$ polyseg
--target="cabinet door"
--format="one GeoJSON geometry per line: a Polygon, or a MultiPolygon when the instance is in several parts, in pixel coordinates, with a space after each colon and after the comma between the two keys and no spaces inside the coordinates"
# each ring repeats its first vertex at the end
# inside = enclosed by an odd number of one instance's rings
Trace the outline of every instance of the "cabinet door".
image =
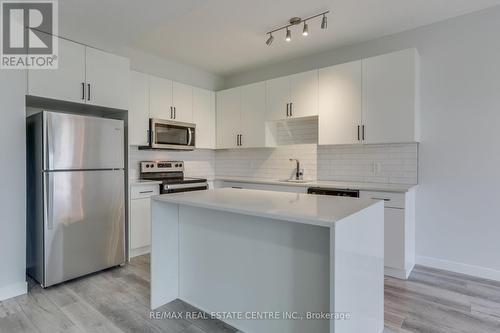
{"type": "Polygon", "coordinates": [[[417,111],[417,89],[416,52],[414,48],[363,60],[363,109],[362,116],[365,129],[365,143],[399,143],[416,141],[415,115],[417,111]]]}
{"type": "Polygon", "coordinates": [[[283,77],[281,78],[274,79],[266,82],[266,97],[267,101],[266,120],[279,120],[287,118],[287,106],[290,102],[290,77],[283,77]]]}
{"type": "Polygon", "coordinates": [[[305,72],[290,76],[291,106],[291,116],[295,118],[301,117],[316,116],[318,115],[318,71],[316,70],[305,72]]]}
{"type": "Polygon", "coordinates": [[[404,210],[402,209],[385,208],[385,222],[384,233],[385,241],[384,239],[385,259],[385,266],[402,270],[406,269],[405,268],[404,224],[405,223],[404,216],[404,210]]]}
{"type": "Polygon", "coordinates": [[[129,96],[127,96],[129,89],[129,74],[130,68],[128,59],[98,50],[90,47],[86,47],[86,81],[88,85],[86,99],[88,104],[120,109],[129,110],[129,96]]]}
{"type": "Polygon", "coordinates": [[[148,75],[139,72],[131,71],[130,74],[130,106],[128,114],[129,138],[129,145],[135,145],[139,146],[148,144],[149,116],[149,80],[148,75]]]}
{"type": "Polygon", "coordinates": [[[173,82],[172,87],[172,100],[173,98],[172,105],[175,108],[174,113],[174,120],[182,122],[193,123],[193,87],[188,85],[176,82],[173,82]]]}
{"type": "Polygon", "coordinates": [[[150,76],[150,117],[153,118],[167,120],[173,119],[172,104],[172,81],[158,77],[150,76]]]}
{"type": "Polygon", "coordinates": [[[60,100],[81,103],[85,103],[85,95],[86,91],[85,82],[85,46],[63,39],[59,39],[59,56],[58,69],[54,70],[28,70],[28,95],[43,97],[60,100]]]}
{"type": "Polygon", "coordinates": [[[266,110],[266,92],[265,81],[241,87],[241,136],[241,143],[242,147],[265,147],[265,132],[266,110]]]}
{"type": "Polygon", "coordinates": [[[361,60],[322,69],[319,70],[319,145],[350,144],[359,143],[358,130],[361,123],[362,80],[361,67],[361,60]]]}
{"type": "Polygon", "coordinates": [[[130,200],[130,250],[141,248],[146,246],[150,246],[151,242],[151,198],[146,198],[142,199],[130,200]]]}
{"type": "Polygon", "coordinates": [[[194,122],[196,125],[195,143],[197,148],[211,149],[215,149],[215,123],[216,119],[215,110],[215,92],[199,88],[193,88],[193,110],[194,122]]]}
{"type": "Polygon", "coordinates": [[[235,88],[217,92],[217,149],[237,148],[237,135],[240,134],[240,126],[241,118],[240,114],[241,110],[241,88],[235,88]]]}

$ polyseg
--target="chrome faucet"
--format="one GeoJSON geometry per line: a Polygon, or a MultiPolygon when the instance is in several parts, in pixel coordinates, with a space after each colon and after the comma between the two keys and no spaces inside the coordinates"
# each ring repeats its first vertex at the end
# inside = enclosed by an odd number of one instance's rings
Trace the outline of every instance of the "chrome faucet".
{"type": "Polygon", "coordinates": [[[294,159],[290,158],[290,162],[296,161],[295,179],[297,180],[301,180],[303,175],[302,171],[300,169],[300,161],[298,159],[294,159]]]}

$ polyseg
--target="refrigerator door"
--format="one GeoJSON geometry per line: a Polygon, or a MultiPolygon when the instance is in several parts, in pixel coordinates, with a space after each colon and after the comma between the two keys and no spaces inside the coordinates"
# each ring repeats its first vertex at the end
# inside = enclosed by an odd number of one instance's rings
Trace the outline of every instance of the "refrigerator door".
{"type": "Polygon", "coordinates": [[[46,287],[67,280],[124,263],[125,259],[125,225],[124,170],[101,170],[97,171],[70,171],[44,172],[44,244],[44,280],[42,285],[46,287]]]}
{"type": "Polygon", "coordinates": [[[124,126],[123,121],[111,119],[58,113],[48,112],[44,112],[44,170],[71,170],[94,169],[120,169],[124,168],[124,126]]]}

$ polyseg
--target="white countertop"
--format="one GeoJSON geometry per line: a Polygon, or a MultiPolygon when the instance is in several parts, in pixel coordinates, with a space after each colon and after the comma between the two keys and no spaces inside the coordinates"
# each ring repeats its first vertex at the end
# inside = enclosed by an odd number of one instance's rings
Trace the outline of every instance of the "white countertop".
{"type": "Polygon", "coordinates": [[[149,185],[158,185],[162,183],[161,181],[148,180],[134,179],[130,179],[129,181],[129,185],[132,186],[149,185]]]}
{"type": "Polygon", "coordinates": [[[244,189],[223,188],[214,190],[174,193],[152,197],[153,200],[157,201],[218,210],[273,219],[330,227],[336,222],[370,206],[378,204],[383,205],[381,201],[365,199],[325,196],[307,194],[244,189]]]}
{"type": "Polygon", "coordinates": [[[351,182],[329,181],[324,181],[312,180],[304,183],[288,182],[278,180],[258,178],[236,177],[215,176],[215,180],[224,181],[229,181],[247,183],[275,185],[298,187],[323,187],[341,189],[348,189],[372,191],[393,192],[399,192],[403,193],[418,185],[396,184],[360,182],[351,182]]]}

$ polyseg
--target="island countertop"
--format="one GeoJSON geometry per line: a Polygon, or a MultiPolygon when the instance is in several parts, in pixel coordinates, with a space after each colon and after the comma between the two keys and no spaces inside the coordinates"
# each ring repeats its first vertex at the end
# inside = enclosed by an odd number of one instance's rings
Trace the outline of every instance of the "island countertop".
{"type": "Polygon", "coordinates": [[[241,189],[223,188],[214,190],[174,193],[152,197],[153,200],[163,202],[217,210],[274,219],[327,227],[332,227],[338,221],[370,206],[383,203],[376,200],[353,198],[326,196],[307,194],[241,189]]]}

